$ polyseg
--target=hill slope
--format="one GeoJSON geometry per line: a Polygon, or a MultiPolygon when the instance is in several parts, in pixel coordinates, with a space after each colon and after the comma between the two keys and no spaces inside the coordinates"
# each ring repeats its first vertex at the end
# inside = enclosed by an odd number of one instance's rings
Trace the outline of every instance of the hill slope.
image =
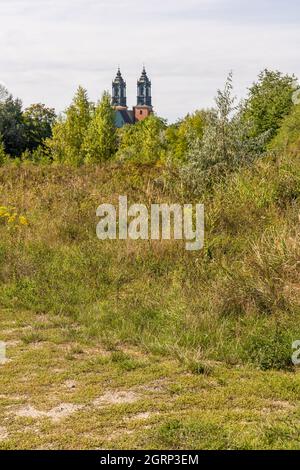
{"type": "Polygon", "coordinates": [[[117,203],[119,194],[127,194],[131,202],[193,202],[180,193],[180,184],[164,185],[164,170],[121,166],[85,167],[78,169],[56,166],[6,165],[0,169],[0,206],[3,206],[0,227],[0,305],[1,339],[7,342],[8,362],[2,366],[7,374],[1,374],[2,430],[0,434],[0,447],[117,448],[253,448],[298,447],[300,377],[291,367],[292,341],[298,339],[300,329],[299,234],[300,163],[298,158],[285,157],[261,160],[255,166],[231,177],[225,184],[203,198],[206,208],[206,248],[200,253],[185,252],[183,242],[99,241],[95,234],[97,206],[103,202],[117,203]],[[83,435],[78,437],[78,425],[83,435]]]}

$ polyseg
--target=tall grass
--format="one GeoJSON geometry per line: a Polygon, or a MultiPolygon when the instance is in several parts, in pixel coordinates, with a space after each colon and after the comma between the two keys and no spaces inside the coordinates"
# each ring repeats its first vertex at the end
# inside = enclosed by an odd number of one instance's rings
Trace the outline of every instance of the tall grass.
{"type": "Polygon", "coordinates": [[[109,347],[132,344],[157,354],[171,355],[192,362],[194,371],[202,360],[217,360],[234,364],[250,362],[264,368],[290,367],[291,343],[300,335],[300,268],[299,219],[300,161],[286,156],[266,158],[230,177],[211,192],[204,194],[202,202],[206,204],[206,238],[204,251],[188,253],[180,241],[99,241],[96,236],[96,207],[103,202],[117,203],[119,194],[127,194],[130,202],[191,202],[189,194],[182,195],[179,183],[169,190],[160,182],[164,180],[163,169],[119,165],[85,166],[79,169],[64,166],[4,165],[0,170],[0,206],[14,207],[29,221],[27,226],[10,228],[0,221],[0,306],[11,316],[18,310],[69,316],[78,327],[75,333],[81,341],[100,342],[109,347]]]}

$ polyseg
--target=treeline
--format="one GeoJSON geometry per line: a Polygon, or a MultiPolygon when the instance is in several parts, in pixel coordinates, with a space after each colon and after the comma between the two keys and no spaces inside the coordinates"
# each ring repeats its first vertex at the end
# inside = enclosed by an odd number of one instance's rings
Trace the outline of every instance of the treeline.
{"type": "Polygon", "coordinates": [[[31,152],[36,150],[39,146],[43,144],[46,139],[52,136],[52,127],[55,123],[56,115],[54,109],[48,108],[42,104],[34,104],[23,110],[21,99],[15,99],[4,87],[0,85],[0,153],[3,157],[4,153],[14,158],[19,157],[26,151],[31,152]]]}
{"type": "Polygon", "coordinates": [[[232,74],[228,77],[224,90],[218,91],[213,109],[199,110],[172,125],[167,125],[167,121],[154,115],[134,125],[126,125],[121,129],[116,129],[114,111],[111,106],[111,97],[106,91],[98,103],[90,102],[86,89],[79,87],[72,102],[62,115],[56,116],[54,110],[39,104],[33,105],[23,111],[21,101],[12,97],[2,86],[0,90],[0,162],[10,157],[37,162],[57,162],[75,165],[104,162],[109,160],[126,161],[143,164],[159,164],[175,166],[180,171],[183,180],[192,188],[206,187],[236,168],[248,164],[275,146],[283,147],[287,144],[285,135],[292,127],[293,145],[300,141],[300,115],[299,106],[294,106],[293,99],[295,92],[295,77],[275,71],[264,70],[249,90],[246,101],[237,103],[233,95],[232,74]]]}

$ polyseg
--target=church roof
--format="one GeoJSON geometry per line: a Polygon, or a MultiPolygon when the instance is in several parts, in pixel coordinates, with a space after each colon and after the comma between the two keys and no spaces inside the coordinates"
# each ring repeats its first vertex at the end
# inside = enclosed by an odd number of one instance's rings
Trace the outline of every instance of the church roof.
{"type": "Polygon", "coordinates": [[[125,124],[133,124],[134,122],[134,115],[132,110],[122,109],[118,109],[118,107],[115,111],[116,115],[116,125],[117,127],[121,127],[125,124]]]}
{"type": "Polygon", "coordinates": [[[133,115],[132,111],[128,110],[118,110],[118,111],[121,115],[125,123],[132,124],[133,120],[133,115]]]}

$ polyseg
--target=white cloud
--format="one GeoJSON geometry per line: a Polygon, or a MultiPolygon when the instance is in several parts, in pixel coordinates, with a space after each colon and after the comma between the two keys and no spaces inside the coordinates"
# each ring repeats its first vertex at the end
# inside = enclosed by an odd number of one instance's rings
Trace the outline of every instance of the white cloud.
{"type": "Polygon", "coordinates": [[[136,82],[144,62],[152,79],[154,104],[158,113],[173,120],[198,107],[211,105],[217,87],[222,86],[228,72],[233,69],[235,73],[236,92],[242,95],[261,69],[268,67],[300,75],[298,57],[300,34],[296,19],[300,17],[300,9],[295,0],[262,0],[249,3],[230,0],[128,0],[0,0],[1,27],[0,36],[0,80],[4,81],[13,93],[23,98],[25,106],[32,102],[42,101],[61,110],[69,103],[78,84],[86,85],[92,99],[97,99],[104,89],[109,89],[118,64],[120,64],[128,89],[129,105],[134,104],[136,82]]]}

